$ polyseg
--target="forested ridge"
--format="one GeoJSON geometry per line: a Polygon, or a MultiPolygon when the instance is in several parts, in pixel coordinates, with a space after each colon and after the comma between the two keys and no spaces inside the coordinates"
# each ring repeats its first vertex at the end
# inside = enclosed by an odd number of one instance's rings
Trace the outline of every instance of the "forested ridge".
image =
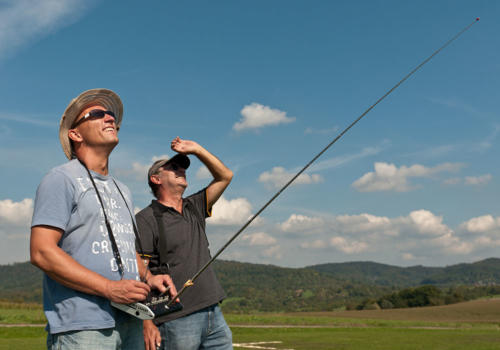
{"type": "MultiPolygon", "coordinates": [[[[256,264],[219,260],[214,263],[215,270],[228,297],[223,304],[223,309],[235,312],[262,311],[326,311],[344,307],[353,308],[376,307],[381,304],[388,307],[422,306],[411,300],[430,300],[429,304],[440,304],[470,299],[474,297],[495,294],[500,284],[500,259],[491,258],[473,263],[466,263],[443,267],[427,267],[421,266],[401,267],[369,262],[354,262],[323,264],[299,268],[287,268],[270,265],[256,264]],[[429,285],[434,288],[417,289],[429,285]],[[422,294],[432,294],[426,299],[422,294]]],[[[6,265],[0,265],[0,299],[8,301],[31,302],[41,302],[42,290],[42,272],[29,262],[6,265]]]]}

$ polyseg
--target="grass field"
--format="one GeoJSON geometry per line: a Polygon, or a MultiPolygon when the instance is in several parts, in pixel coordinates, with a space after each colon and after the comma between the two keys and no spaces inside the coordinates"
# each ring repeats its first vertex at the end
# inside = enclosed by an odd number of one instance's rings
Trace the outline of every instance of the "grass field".
{"type": "MultiPolygon", "coordinates": [[[[271,349],[318,350],[335,349],[356,350],[360,349],[387,350],[397,349],[448,350],[485,350],[500,349],[500,299],[485,299],[470,302],[446,306],[423,308],[367,311],[350,311],[315,313],[295,313],[242,315],[226,314],[226,318],[232,329],[235,349],[271,349]]],[[[45,332],[42,327],[0,327],[0,349],[43,349],[45,345],[45,332]]],[[[0,304],[0,313],[2,319],[15,320],[25,323],[31,323],[39,317],[31,315],[27,308],[20,308],[18,315],[14,306],[0,304]],[[7,309],[10,316],[4,318],[4,313],[7,309]]],[[[35,315],[38,310],[33,308],[35,315]]]]}

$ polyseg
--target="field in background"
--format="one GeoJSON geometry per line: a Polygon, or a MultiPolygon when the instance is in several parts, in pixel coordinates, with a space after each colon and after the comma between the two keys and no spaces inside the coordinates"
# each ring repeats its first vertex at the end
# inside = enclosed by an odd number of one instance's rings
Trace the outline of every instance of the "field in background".
{"type": "MultiPolygon", "coordinates": [[[[235,349],[250,349],[256,345],[251,343],[265,342],[257,346],[268,349],[321,350],[338,349],[353,350],[368,349],[381,350],[402,349],[485,350],[500,349],[500,299],[485,299],[445,306],[407,309],[349,311],[304,313],[262,313],[251,315],[226,314],[226,318],[232,329],[234,344],[247,344],[243,346],[235,346],[235,349]]],[[[45,332],[42,327],[0,327],[0,349],[43,349],[45,345],[45,332]]],[[[12,320],[7,323],[37,323],[41,310],[33,305],[26,305],[16,309],[14,304],[0,303],[0,314],[3,320],[12,320]]]]}
{"type": "Polygon", "coordinates": [[[0,300],[0,324],[18,324],[22,323],[27,324],[41,324],[46,323],[46,321],[41,304],[27,303],[19,303],[1,302],[0,300]]]}

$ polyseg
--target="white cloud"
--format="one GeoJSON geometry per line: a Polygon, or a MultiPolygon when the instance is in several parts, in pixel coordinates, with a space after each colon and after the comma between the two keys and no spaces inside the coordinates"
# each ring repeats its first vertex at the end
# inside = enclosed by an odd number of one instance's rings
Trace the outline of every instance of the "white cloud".
{"type": "Polygon", "coordinates": [[[0,9],[0,56],[7,56],[28,43],[42,37],[46,36],[64,26],[67,26],[75,22],[86,13],[92,1],[74,0],[46,0],[42,1],[34,0],[7,0],[2,2],[0,9]]]}
{"type": "Polygon", "coordinates": [[[415,189],[415,186],[409,183],[408,179],[412,177],[428,177],[441,172],[457,172],[463,165],[459,163],[445,163],[432,167],[426,167],[422,165],[416,164],[409,167],[403,166],[399,168],[392,164],[381,162],[376,162],[374,165],[374,172],[367,173],[353,183],[352,186],[361,192],[390,191],[405,192],[415,189]]]}
{"type": "MultiPolygon", "coordinates": [[[[258,177],[259,182],[263,183],[269,188],[280,188],[286,184],[295,174],[289,172],[282,167],[275,167],[269,172],[264,172],[258,177]]],[[[320,183],[324,179],[318,174],[310,174],[303,173],[298,177],[296,178],[292,185],[320,183]]]]}
{"type": "Polygon", "coordinates": [[[147,164],[143,164],[139,162],[132,162],[132,167],[127,169],[119,168],[115,169],[114,173],[120,178],[125,178],[132,179],[137,181],[141,181],[147,182],[147,174],[149,169],[154,162],[161,159],[169,159],[170,157],[166,155],[161,155],[159,156],[154,156],[151,158],[151,162],[147,164]]]}
{"type": "Polygon", "coordinates": [[[0,200],[0,237],[2,241],[0,248],[0,264],[16,262],[23,262],[29,260],[29,247],[30,227],[33,208],[33,199],[25,199],[19,202],[15,202],[10,199],[0,200]]]}
{"type": "Polygon", "coordinates": [[[326,243],[322,240],[318,240],[320,239],[312,241],[307,241],[300,244],[300,247],[306,249],[310,248],[315,249],[322,249],[328,247],[328,243],[326,243]]]}
{"type": "Polygon", "coordinates": [[[495,218],[491,215],[485,215],[478,217],[472,218],[462,224],[461,227],[467,231],[471,233],[485,233],[491,231],[500,229],[500,217],[495,218]]]}
{"type": "Polygon", "coordinates": [[[379,232],[388,235],[397,235],[399,231],[392,227],[392,223],[390,219],[386,217],[379,217],[369,214],[363,213],[358,215],[343,215],[337,216],[333,226],[337,232],[356,233],[375,233],[379,232]]]}
{"type": "Polygon", "coordinates": [[[298,232],[309,233],[313,230],[319,227],[323,226],[323,219],[316,217],[310,217],[298,214],[292,214],[286,221],[280,224],[281,230],[288,232],[298,232]]]}
{"type": "Polygon", "coordinates": [[[356,215],[344,215],[316,217],[294,214],[278,226],[282,231],[308,233],[307,238],[303,235],[297,236],[280,236],[280,239],[299,239],[303,241],[298,245],[304,249],[318,250],[332,247],[348,255],[370,253],[381,255],[398,253],[398,257],[409,259],[411,253],[414,258],[432,252],[438,254],[466,254],[473,250],[475,246],[473,242],[468,242],[459,237],[453,230],[443,223],[443,217],[424,209],[412,211],[405,216],[391,218],[364,213],[356,215]]]}
{"type": "Polygon", "coordinates": [[[419,233],[427,235],[445,235],[451,232],[451,231],[447,226],[442,223],[443,219],[442,216],[436,216],[431,212],[427,210],[420,210],[412,211],[407,218],[409,224],[413,226],[419,233]]]}
{"type": "Polygon", "coordinates": [[[349,241],[342,237],[338,236],[330,238],[330,245],[335,248],[347,254],[359,253],[364,251],[368,249],[368,244],[364,242],[356,241],[349,241]]]}
{"type": "Polygon", "coordinates": [[[415,256],[413,254],[409,253],[403,253],[402,256],[403,259],[406,260],[414,260],[415,258],[415,256]]]}
{"type": "Polygon", "coordinates": [[[275,245],[268,248],[263,251],[263,256],[268,258],[272,258],[278,260],[282,259],[283,255],[282,250],[279,245],[275,245]]]}
{"type": "MultiPolygon", "coordinates": [[[[163,155],[155,156],[153,156],[151,160],[152,160],[152,163],[156,162],[157,160],[166,159],[170,159],[170,157],[168,155],[164,154],[163,155]]],[[[153,164],[149,165],[150,166],[153,164]]]]}
{"type": "MultiPolygon", "coordinates": [[[[249,201],[245,198],[239,198],[228,200],[223,196],[221,196],[213,207],[212,215],[213,216],[207,219],[207,223],[214,225],[237,225],[244,224],[252,215],[252,206],[249,201]]],[[[254,223],[259,219],[257,218],[253,223],[254,223]]]]}
{"type": "MultiPolygon", "coordinates": [[[[496,255],[500,244],[500,216],[485,215],[473,218],[454,228],[447,225],[443,216],[426,209],[412,211],[404,215],[393,217],[380,216],[367,213],[352,215],[306,214],[296,213],[278,222],[272,222],[269,217],[259,228],[258,232],[245,235],[243,239],[237,241],[228,254],[241,260],[259,263],[282,263],[299,266],[324,262],[363,260],[375,261],[399,265],[420,264],[430,266],[477,260],[496,255]]],[[[225,230],[229,231],[229,227],[215,227],[218,233],[225,230]]],[[[220,246],[223,242],[214,245],[220,246]]]]}
{"type": "Polygon", "coordinates": [[[211,179],[212,177],[211,173],[210,172],[207,167],[203,165],[198,169],[196,173],[196,177],[198,180],[202,180],[211,179]]]}
{"type": "Polygon", "coordinates": [[[0,224],[2,227],[9,226],[21,227],[22,228],[29,227],[33,211],[33,199],[25,199],[20,202],[14,202],[10,199],[6,199],[4,200],[0,200],[0,224]]]}
{"type": "Polygon", "coordinates": [[[476,176],[469,176],[465,177],[465,184],[468,185],[484,185],[490,182],[492,178],[492,175],[490,174],[484,174],[486,175],[476,176]]]}
{"type": "Polygon", "coordinates": [[[263,127],[289,123],[293,122],[295,118],[286,116],[286,112],[256,103],[254,103],[245,106],[240,112],[243,118],[238,122],[234,124],[233,129],[237,131],[248,129],[257,129],[263,127]]]}
{"type": "Polygon", "coordinates": [[[255,232],[257,233],[246,234],[242,236],[242,241],[247,241],[249,245],[254,246],[258,245],[259,246],[268,246],[276,243],[277,242],[275,238],[264,232],[255,232]]]}

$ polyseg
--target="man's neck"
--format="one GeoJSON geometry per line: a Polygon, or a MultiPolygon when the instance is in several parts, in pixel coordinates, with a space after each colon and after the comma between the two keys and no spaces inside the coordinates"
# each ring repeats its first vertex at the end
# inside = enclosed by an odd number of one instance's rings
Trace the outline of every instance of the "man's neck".
{"type": "Polygon", "coordinates": [[[183,205],[182,193],[173,193],[165,194],[167,193],[162,193],[162,195],[158,198],[158,202],[165,206],[171,207],[175,209],[178,212],[182,214],[182,203],[183,205]]]}
{"type": "Polygon", "coordinates": [[[108,175],[109,171],[108,167],[109,163],[109,153],[98,152],[98,153],[89,151],[87,152],[80,152],[80,154],[77,154],[78,159],[85,164],[88,169],[100,174],[104,175],[108,175]]]}

